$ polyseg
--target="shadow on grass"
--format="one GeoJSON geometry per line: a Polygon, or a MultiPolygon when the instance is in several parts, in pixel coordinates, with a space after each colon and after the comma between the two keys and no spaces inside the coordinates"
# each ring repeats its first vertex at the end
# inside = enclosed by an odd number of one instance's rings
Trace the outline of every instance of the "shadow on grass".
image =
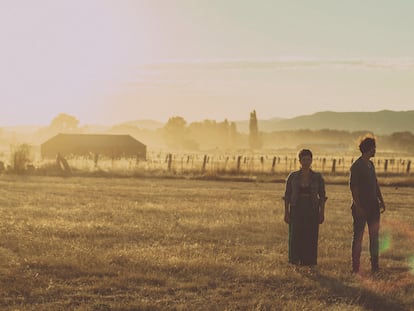
{"type": "MultiPolygon", "coordinates": [[[[410,307],[397,300],[389,293],[377,293],[368,288],[364,287],[364,279],[359,276],[355,276],[356,280],[360,277],[361,284],[354,286],[345,284],[339,280],[330,276],[319,274],[312,275],[305,275],[315,282],[319,283],[321,287],[327,289],[331,294],[327,297],[325,302],[328,304],[334,305],[338,303],[338,301],[346,301],[352,305],[358,305],[367,310],[380,311],[387,311],[391,310],[396,311],[407,311],[412,310],[412,306],[410,307]]],[[[376,279],[374,277],[366,279],[375,284],[376,279]]]]}

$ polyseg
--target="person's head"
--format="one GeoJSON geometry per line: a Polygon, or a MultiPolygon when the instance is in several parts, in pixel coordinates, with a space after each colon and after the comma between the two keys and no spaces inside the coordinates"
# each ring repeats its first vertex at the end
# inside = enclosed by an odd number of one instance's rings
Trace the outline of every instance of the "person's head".
{"type": "Polygon", "coordinates": [[[312,163],[312,156],[313,158],[312,152],[308,149],[302,149],[299,153],[298,155],[300,164],[302,168],[310,168],[310,167],[312,163]]]}
{"type": "Polygon", "coordinates": [[[361,139],[359,144],[359,148],[362,154],[364,154],[370,157],[372,157],[375,155],[376,147],[376,141],[374,137],[370,136],[366,136],[361,139]]]}

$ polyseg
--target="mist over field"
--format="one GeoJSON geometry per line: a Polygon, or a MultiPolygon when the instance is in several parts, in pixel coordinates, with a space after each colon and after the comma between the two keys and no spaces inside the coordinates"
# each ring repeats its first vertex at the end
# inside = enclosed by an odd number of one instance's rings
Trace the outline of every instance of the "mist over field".
{"type": "Polygon", "coordinates": [[[59,133],[98,134],[128,134],[147,145],[152,150],[190,151],[229,150],[233,151],[243,149],[268,150],[288,149],[292,151],[304,145],[322,152],[353,152],[356,148],[358,138],[367,133],[372,133],[378,138],[379,152],[414,153],[413,126],[414,111],[386,111],[355,113],[324,112],[287,119],[280,118],[266,119],[256,112],[257,145],[251,145],[251,131],[248,118],[244,121],[227,119],[223,120],[206,120],[194,122],[189,122],[179,116],[171,116],[166,123],[152,120],[139,120],[110,125],[94,125],[82,124],[76,116],[62,113],[51,120],[49,125],[41,126],[32,126],[0,127],[0,150],[5,150],[11,145],[26,144],[37,146],[59,133]]]}

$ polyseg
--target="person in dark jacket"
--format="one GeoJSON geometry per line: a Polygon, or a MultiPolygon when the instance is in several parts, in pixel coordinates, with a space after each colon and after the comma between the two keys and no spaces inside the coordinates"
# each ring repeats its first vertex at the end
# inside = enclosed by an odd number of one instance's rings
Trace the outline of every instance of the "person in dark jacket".
{"type": "Polygon", "coordinates": [[[352,273],[358,273],[360,268],[360,259],[364,229],[367,223],[370,243],[371,269],[375,274],[379,269],[379,239],[380,217],[380,212],[385,211],[385,205],[377,180],[374,164],[370,158],[375,156],[376,148],[375,138],[371,137],[364,137],[359,144],[361,155],[352,165],[350,169],[350,187],[352,195],[352,203],[353,229],[352,252],[352,273]]]}
{"type": "Polygon", "coordinates": [[[319,225],[324,222],[324,213],[326,196],[324,180],[321,174],[311,169],[312,157],[312,152],[307,149],[302,149],[299,153],[300,170],[290,173],[287,179],[284,199],[285,203],[285,211],[284,220],[289,226],[289,263],[308,266],[311,268],[317,264],[317,255],[318,241],[319,225]]]}

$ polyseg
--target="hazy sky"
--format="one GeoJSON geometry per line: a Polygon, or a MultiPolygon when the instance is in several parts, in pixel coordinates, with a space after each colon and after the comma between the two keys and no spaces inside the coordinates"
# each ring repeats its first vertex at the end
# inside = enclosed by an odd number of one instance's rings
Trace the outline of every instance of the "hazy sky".
{"type": "Polygon", "coordinates": [[[81,123],[114,123],[139,119],[151,119],[166,121],[169,117],[179,115],[190,121],[209,119],[220,121],[226,118],[230,120],[248,119],[250,110],[256,109],[258,118],[289,117],[326,110],[345,111],[414,110],[414,40],[412,40],[414,1],[362,0],[248,0],[0,0],[0,61],[1,103],[0,126],[22,124],[47,124],[60,112],[76,115],[81,123]]]}

